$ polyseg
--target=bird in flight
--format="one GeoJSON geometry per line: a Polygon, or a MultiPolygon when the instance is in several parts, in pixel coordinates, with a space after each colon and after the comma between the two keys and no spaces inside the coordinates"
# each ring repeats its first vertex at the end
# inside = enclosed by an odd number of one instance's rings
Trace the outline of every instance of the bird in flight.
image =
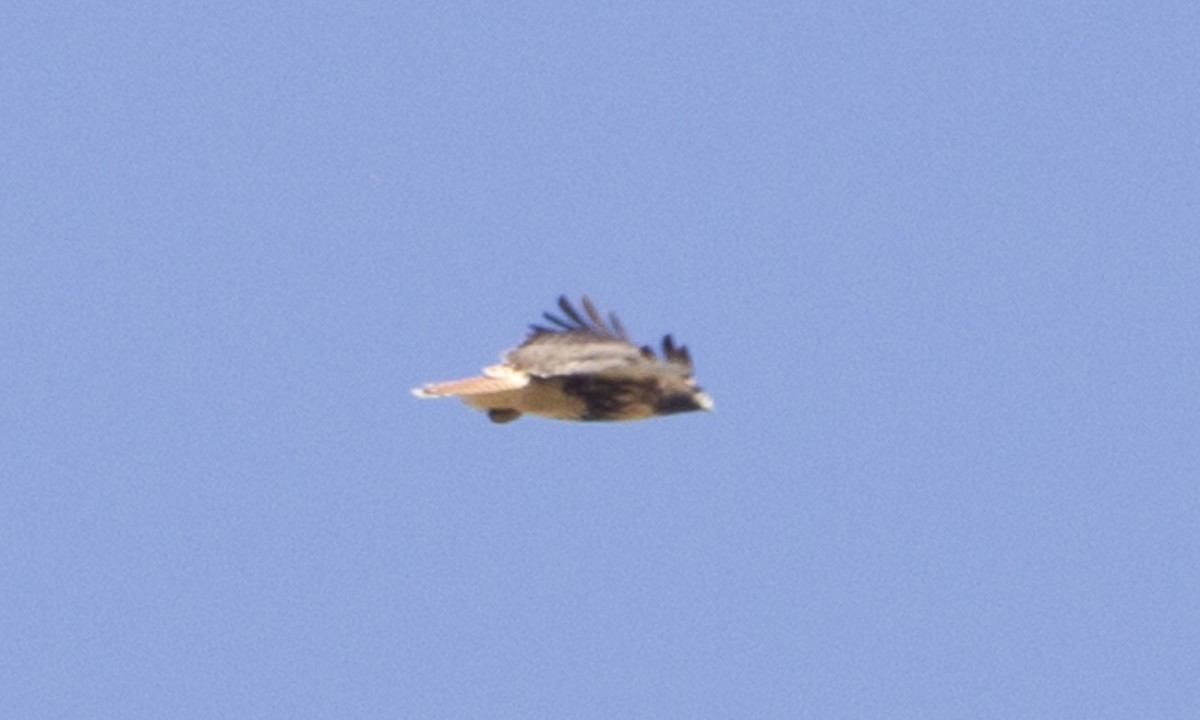
{"type": "Polygon", "coordinates": [[[694,383],[692,362],[686,346],[676,346],[670,334],[662,339],[662,359],[648,346],[640,347],[631,342],[615,313],[610,313],[606,321],[586,295],[582,301],[582,314],[562,295],[558,303],[562,316],[544,313],[548,326],[530,325],[530,333],[520,345],[504,354],[502,363],[485,368],[481,376],[423,385],[412,392],[420,398],[458,397],[472,407],[487,412],[491,421],[504,424],[527,414],[556,419],[595,421],[631,420],[713,408],[713,400],[694,383]]]}

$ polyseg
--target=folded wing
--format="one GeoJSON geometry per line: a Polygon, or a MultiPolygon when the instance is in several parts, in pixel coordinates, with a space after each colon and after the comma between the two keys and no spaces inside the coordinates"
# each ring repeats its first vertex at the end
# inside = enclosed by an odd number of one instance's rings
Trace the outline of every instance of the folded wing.
{"type": "Polygon", "coordinates": [[[619,378],[653,377],[658,376],[691,377],[692,369],[686,347],[676,348],[669,335],[664,340],[663,349],[666,362],[660,361],[649,347],[639,347],[630,342],[624,328],[615,314],[611,313],[606,321],[586,295],[582,302],[582,314],[563,296],[559,300],[562,317],[545,312],[544,316],[550,326],[532,325],[530,334],[522,344],[505,355],[505,363],[517,371],[541,378],[574,375],[596,375],[619,378]]]}

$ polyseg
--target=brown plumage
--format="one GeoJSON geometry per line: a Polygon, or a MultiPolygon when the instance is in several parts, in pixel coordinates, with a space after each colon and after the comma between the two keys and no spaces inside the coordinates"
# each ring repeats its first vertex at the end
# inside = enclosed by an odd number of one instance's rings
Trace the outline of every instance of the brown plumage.
{"type": "Polygon", "coordinates": [[[650,347],[633,345],[616,315],[612,313],[605,319],[585,295],[582,314],[563,296],[558,300],[563,316],[544,313],[548,326],[531,325],[531,332],[520,346],[506,353],[501,364],[485,368],[482,376],[426,385],[413,391],[420,398],[457,396],[472,407],[486,411],[493,422],[509,422],[525,414],[568,420],[629,420],[713,408],[712,400],[694,383],[692,362],[686,346],[676,346],[670,335],[663,337],[661,360],[650,347]]]}

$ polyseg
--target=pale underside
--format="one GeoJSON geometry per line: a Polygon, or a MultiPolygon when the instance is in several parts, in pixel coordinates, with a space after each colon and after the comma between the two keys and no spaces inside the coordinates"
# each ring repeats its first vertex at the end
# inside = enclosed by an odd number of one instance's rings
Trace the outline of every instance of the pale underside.
{"type": "Polygon", "coordinates": [[[575,419],[586,413],[586,405],[582,398],[563,393],[561,380],[538,380],[522,387],[505,391],[476,394],[465,394],[459,396],[466,404],[480,410],[511,410],[521,413],[559,419],[575,419]]]}
{"type": "MultiPolygon", "coordinates": [[[[458,397],[466,404],[479,410],[510,410],[519,413],[558,419],[577,419],[587,413],[587,404],[582,397],[564,392],[564,377],[536,378],[502,365],[487,367],[483,376],[427,385],[414,392],[420,397],[458,397]]],[[[653,416],[653,408],[648,405],[629,407],[632,414],[625,419],[639,419],[653,416]]]]}

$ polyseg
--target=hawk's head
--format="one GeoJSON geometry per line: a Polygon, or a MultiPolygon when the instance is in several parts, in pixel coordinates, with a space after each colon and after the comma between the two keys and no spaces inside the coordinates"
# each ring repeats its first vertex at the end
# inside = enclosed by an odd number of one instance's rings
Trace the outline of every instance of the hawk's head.
{"type": "Polygon", "coordinates": [[[666,415],[701,410],[710,411],[714,409],[713,399],[699,387],[688,387],[664,392],[657,401],[654,409],[656,415],[666,415]]]}

